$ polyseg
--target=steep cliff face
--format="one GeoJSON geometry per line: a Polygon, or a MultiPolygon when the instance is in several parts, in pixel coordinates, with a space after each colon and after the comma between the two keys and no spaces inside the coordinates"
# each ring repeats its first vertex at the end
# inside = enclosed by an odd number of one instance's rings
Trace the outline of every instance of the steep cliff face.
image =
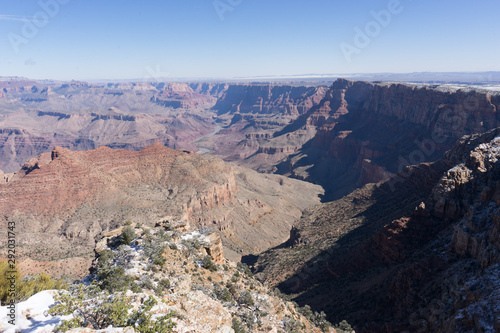
{"type": "Polygon", "coordinates": [[[491,332],[498,330],[499,319],[495,311],[500,305],[497,289],[500,285],[499,196],[500,128],[483,134],[464,137],[438,161],[409,167],[397,175],[401,178],[365,186],[339,200],[309,209],[295,226],[285,249],[275,249],[261,256],[255,265],[258,275],[295,294],[298,302],[310,303],[326,311],[332,321],[344,318],[357,325],[359,330],[387,332],[398,331],[430,331],[449,332],[466,331],[476,327],[491,332]]]}
{"type": "Polygon", "coordinates": [[[301,130],[309,129],[309,141],[295,154],[279,165],[278,169],[280,173],[316,182],[323,185],[327,190],[327,198],[337,198],[348,193],[357,186],[386,179],[409,165],[438,160],[462,135],[482,132],[500,126],[500,95],[481,91],[452,89],[441,86],[421,86],[406,84],[376,84],[338,79],[332,86],[318,106],[312,108],[305,114],[279,132],[275,133],[275,138],[301,130]]]}
{"type": "Polygon", "coordinates": [[[269,176],[226,164],[217,157],[170,149],[158,143],[138,151],[114,150],[104,146],[92,151],[72,151],[57,146],[50,154],[44,154],[32,159],[18,172],[2,177],[0,184],[0,210],[2,219],[16,222],[20,256],[42,262],[64,260],[68,258],[88,258],[89,248],[97,235],[115,227],[118,219],[127,220],[150,225],[166,216],[175,216],[193,225],[210,227],[220,234],[230,257],[237,260],[241,254],[259,252],[286,239],[291,223],[300,216],[302,210],[317,202],[321,189],[317,186],[292,180],[284,182],[281,176],[269,176]],[[308,195],[305,199],[297,193],[299,188],[308,195]]]}
{"type": "Polygon", "coordinates": [[[263,85],[230,85],[227,90],[216,103],[214,108],[220,115],[228,113],[233,114],[237,113],[278,114],[297,116],[306,112],[321,101],[326,91],[326,87],[299,87],[285,86],[263,85]]]}

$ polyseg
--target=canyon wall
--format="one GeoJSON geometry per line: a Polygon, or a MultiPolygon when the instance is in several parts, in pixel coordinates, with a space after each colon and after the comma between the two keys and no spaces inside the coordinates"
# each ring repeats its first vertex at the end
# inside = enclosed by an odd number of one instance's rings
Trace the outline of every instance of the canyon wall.
{"type": "Polygon", "coordinates": [[[345,80],[339,79],[333,84],[323,100],[316,106],[279,132],[275,133],[275,138],[286,136],[299,131],[308,131],[310,140],[294,154],[290,156],[278,166],[279,173],[319,183],[327,190],[327,197],[332,199],[341,197],[357,187],[368,183],[387,179],[407,166],[437,160],[463,135],[482,132],[500,126],[500,94],[481,90],[461,90],[447,86],[427,86],[407,84],[378,84],[345,80]]]}
{"type": "Polygon", "coordinates": [[[325,311],[333,322],[345,319],[356,326],[356,332],[390,332],[394,331],[449,332],[467,331],[476,328],[492,332],[499,329],[500,319],[492,309],[500,303],[496,289],[500,286],[499,199],[500,130],[496,129],[485,133],[464,137],[438,161],[408,167],[397,174],[402,180],[392,179],[376,184],[369,184],[338,200],[309,208],[291,230],[289,239],[283,248],[277,248],[263,254],[253,264],[258,276],[295,295],[295,300],[325,311]]]}

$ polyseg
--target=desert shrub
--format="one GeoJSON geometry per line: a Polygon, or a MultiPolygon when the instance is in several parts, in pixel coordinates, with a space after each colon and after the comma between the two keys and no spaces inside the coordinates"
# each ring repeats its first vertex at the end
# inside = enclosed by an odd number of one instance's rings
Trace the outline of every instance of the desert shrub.
{"type": "Polygon", "coordinates": [[[104,269],[110,267],[115,257],[115,255],[113,251],[109,249],[104,249],[99,253],[98,260],[98,269],[104,269]]]}
{"type": "Polygon", "coordinates": [[[171,286],[170,280],[169,280],[165,278],[158,281],[157,288],[155,289],[155,293],[159,296],[161,296],[165,290],[168,290],[171,286]]]}
{"type": "Polygon", "coordinates": [[[62,280],[57,280],[53,279],[47,274],[42,272],[38,274],[32,275],[28,275],[22,278],[21,282],[18,287],[18,293],[20,301],[24,300],[41,291],[46,290],[59,289],[63,289],[67,288],[67,284],[62,280]]]}
{"type": "Polygon", "coordinates": [[[166,264],[166,260],[163,256],[164,251],[166,246],[165,244],[165,240],[163,240],[167,234],[163,231],[156,233],[156,235],[152,235],[146,236],[143,240],[144,253],[155,265],[162,266],[166,264]]]}
{"type": "Polygon", "coordinates": [[[287,315],[284,320],[283,324],[283,328],[284,328],[282,332],[291,333],[298,333],[303,332],[303,325],[299,322],[293,318],[287,315]]]}
{"type": "Polygon", "coordinates": [[[245,312],[241,314],[240,317],[241,320],[250,331],[254,331],[256,318],[255,317],[252,312],[245,312]]]}
{"type": "Polygon", "coordinates": [[[43,290],[58,289],[63,289],[67,287],[67,284],[62,280],[55,280],[45,273],[33,274],[22,277],[17,267],[11,268],[7,261],[0,261],[0,299],[2,305],[7,304],[12,299],[15,303],[22,301],[43,290]],[[14,277],[15,289],[15,294],[9,291],[11,284],[10,277],[14,277]]]}
{"type": "Polygon", "coordinates": [[[237,295],[237,291],[236,287],[233,283],[229,282],[226,285],[226,287],[233,296],[234,297],[238,296],[237,295]]]}
{"type": "Polygon", "coordinates": [[[132,266],[132,261],[133,257],[132,250],[129,246],[125,245],[121,245],[118,249],[118,250],[115,256],[115,261],[117,265],[122,266],[126,268],[131,268],[132,266]]]}
{"type": "Polygon", "coordinates": [[[202,267],[210,271],[214,272],[218,270],[218,269],[217,265],[213,262],[211,257],[210,255],[206,255],[202,260],[202,267]]]}
{"type": "Polygon", "coordinates": [[[252,277],[253,277],[253,274],[249,267],[245,264],[241,262],[238,262],[237,265],[237,269],[242,272],[246,274],[247,276],[252,277]]]}
{"type": "Polygon", "coordinates": [[[62,322],[58,329],[64,332],[72,328],[81,327],[85,327],[88,322],[95,329],[102,329],[106,328],[110,325],[117,327],[134,326],[137,332],[144,333],[170,333],[175,325],[172,321],[173,312],[153,320],[150,311],[157,302],[154,298],[150,297],[143,302],[139,309],[129,314],[132,307],[129,302],[123,295],[115,296],[102,291],[94,285],[89,286],[77,285],[69,292],[60,293],[56,298],[59,303],[49,310],[49,313],[53,315],[75,315],[72,320],[62,322]]]}
{"type": "Polygon", "coordinates": [[[106,290],[110,292],[123,291],[130,289],[133,291],[137,290],[138,288],[133,278],[125,274],[125,268],[118,266],[108,267],[104,269],[99,270],[97,275],[99,280],[99,285],[102,290],[106,290]]]}
{"type": "Polygon", "coordinates": [[[343,320],[334,327],[338,333],[350,333],[354,330],[353,329],[349,323],[345,320],[343,320]]]}
{"type": "Polygon", "coordinates": [[[232,320],[232,329],[233,329],[235,333],[246,333],[246,331],[243,325],[237,318],[233,317],[232,320]]]}
{"type": "Polygon", "coordinates": [[[137,311],[134,312],[129,321],[129,325],[134,326],[137,332],[142,333],[167,333],[172,332],[172,330],[176,325],[171,319],[175,314],[173,311],[168,314],[157,318],[153,321],[150,311],[158,302],[152,297],[148,297],[137,311]]]}
{"type": "Polygon", "coordinates": [[[123,225],[127,226],[131,226],[132,225],[132,221],[130,220],[125,221],[125,224],[123,225]]]}
{"type": "Polygon", "coordinates": [[[321,313],[315,312],[314,313],[309,305],[305,305],[305,306],[301,308],[299,306],[298,310],[301,314],[322,330],[324,332],[329,332],[331,325],[331,323],[326,320],[326,315],[323,311],[319,312],[321,313]]]}
{"type": "Polygon", "coordinates": [[[290,301],[290,296],[287,295],[281,292],[278,288],[274,288],[273,293],[276,297],[280,298],[285,301],[290,301]]]}
{"type": "Polygon", "coordinates": [[[249,306],[253,306],[254,305],[254,301],[252,296],[250,292],[248,290],[244,290],[243,293],[242,291],[238,300],[239,303],[245,305],[249,306]]]}
{"type": "Polygon", "coordinates": [[[85,286],[81,284],[73,287],[69,292],[62,292],[54,298],[58,303],[48,311],[50,315],[74,315],[73,320],[63,320],[58,329],[64,332],[72,328],[80,327],[84,327],[86,323],[90,324],[95,329],[102,329],[112,325],[116,327],[123,327],[127,325],[128,312],[132,307],[124,297],[120,296],[111,296],[106,292],[102,292],[96,285],[85,286]]]}
{"type": "Polygon", "coordinates": [[[119,235],[119,240],[120,244],[129,245],[137,236],[134,230],[131,226],[127,225],[129,226],[124,227],[120,236],[119,235]]]}
{"type": "Polygon", "coordinates": [[[150,277],[146,275],[142,277],[139,284],[143,289],[154,290],[155,290],[155,286],[153,282],[150,277]]]}
{"type": "Polygon", "coordinates": [[[233,299],[232,295],[228,288],[224,287],[221,287],[219,284],[215,283],[214,284],[214,294],[216,298],[224,302],[231,302],[233,299]]]}

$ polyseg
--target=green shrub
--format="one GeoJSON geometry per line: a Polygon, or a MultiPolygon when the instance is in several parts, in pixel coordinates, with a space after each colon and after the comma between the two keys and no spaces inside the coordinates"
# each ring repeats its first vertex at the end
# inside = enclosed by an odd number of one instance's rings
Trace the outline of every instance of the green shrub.
{"type": "Polygon", "coordinates": [[[244,290],[240,295],[239,302],[241,304],[249,306],[254,306],[254,302],[253,298],[251,294],[248,290],[244,290]]]}
{"type": "Polygon", "coordinates": [[[165,290],[168,290],[171,286],[170,280],[164,278],[158,281],[158,285],[156,289],[155,288],[155,293],[159,296],[161,296],[165,290]]]}
{"type": "Polygon", "coordinates": [[[166,264],[166,260],[163,256],[164,251],[166,246],[165,244],[165,240],[163,240],[167,234],[163,232],[163,233],[160,232],[156,235],[152,235],[146,236],[143,240],[144,253],[146,257],[148,257],[155,265],[162,266],[166,264]]]}
{"type": "Polygon", "coordinates": [[[304,307],[300,308],[298,308],[298,311],[305,317],[318,327],[324,332],[329,332],[331,325],[331,323],[326,320],[326,314],[322,311],[321,313],[315,312],[314,313],[309,305],[305,305],[304,307]]]}
{"type": "Polygon", "coordinates": [[[50,315],[68,315],[73,314],[74,318],[68,321],[64,320],[58,328],[60,330],[64,332],[72,328],[80,327],[84,327],[86,323],[90,324],[95,329],[102,329],[112,325],[118,327],[126,326],[128,316],[128,312],[132,307],[126,299],[122,296],[112,297],[106,292],[102,292],[96,285],[87,286],[81,285],[75,286],[68,292],[62,292],[54,298],[58,303],[48,311],[50,315]]]}
{"type": "Polygon", "coordinates": [[[98,260],[98,269],[105,269],[110,267],[115,257],[115,255],[113,251],[109,249],[104,249],[99,253],[98,260]]]}
{"type": "Polygon", "coordinates": [[[132,326],[135,326],[136,331],[140,333],[167,333],[172,332],[172,330],[176,325],[171,319],[175,314],[175,312],[171,312],[168,314],[158,318],[156,320],[152,320],[152,315],[150,311],[158,302],[152,297],[148,297],[137,311],[134,312],[129,321],[132,326]]]}
{"type": "Polygon", "coordinates": [[[55,280],[53,279],[45,273],[33,274],[22,277],[17,267],[11,268],[7,261],[0,261],[0,300],[2,305],[7,304],[12,299],[15,303],[22,301],[43,290],[58,289],[65,289],[68,285],[62,280],[55,280]],[[15,279],[15,294],[12,298],[12,292],[9,293],[11,282],[9,279],[12,275],[15,279]]]}
{"type": "Polygon", "coordinates": [[[224,287],[221,287],[219,284],[215,283],[214,284],[214,293],[216,298],[224,302],[231,302],[233,299],[232,295],[228,288],[224,287]]]}
{"type": "Polygon", "coordinates": [[[353,329],[349,323],[345,320],[342,321],[334,327],[338,333],[350,333],[354,330],[353,329]]]}
{"type": "Polygon", "coordinates": [[[125,274],[125,268],[118,266],[102,269],[98,271],[99,285],[102,290],[106,290],[110,292],[123,291],[129,289],[133,290],[137,290],[137,287],[133,277],[129,276],[125,274]]]}
{"type": "Polygon", "coordinates": [[[232,329],[233,329],[235,333],[246,333],[246,331],[243,325],[237,318],[233,317],[232,320],[232,329]]]}
{"type": "Polygon", "coordinates": [[[129,245],[137,236],[133,228],[129,225],[125,227],[124,227],[120,236],[119,240],[120,244],[129,245]]]}
{"type": "Polygon", "coordinates": [[[242,272],[246,274],[247,276],[252,277],[253,277],[253,274],[249,267],[245,264],[241,262],[238,262],[237,265],[237,269],[242,272]]]}
{"type": "Polygon", "coordinates": [[[81,327],[85,327],[86,323],[91,324],[94,329],[103,329],[111,325],[118,327],[133,326],[138,333],[170,333],[175,326],[171,319],[174,314],[173,312],[153,320],[150,311],[157,302],[154,298],[150,297],[144,301],[138,310],[134,311],[129,316],[129,313],[132,308],[129,301],[122,295],[113,297],[106,292],[102,292],[95,285],[88,286],[78,285],[69,292],[61,293],[55,298],[59,303],[49,310],[49,313],[53,315],[67,315],[72,314],[76,317],[69,321],[63,321],[58,329],[64,332],[72,328],[81,327]]]}
{"type": "Polygon", "coordinates": [[[206,255],[202,260],[202,267],[209,270],[210,271],[214,272],[218,270],[218,269],[217,265],[213,262],[211,257],[210,255],[206,255]]]}

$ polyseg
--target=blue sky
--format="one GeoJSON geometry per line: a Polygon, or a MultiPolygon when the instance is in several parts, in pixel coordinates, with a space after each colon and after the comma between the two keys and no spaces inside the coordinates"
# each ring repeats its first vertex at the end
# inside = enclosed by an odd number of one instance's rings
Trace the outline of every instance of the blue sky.
{"type": "Polygon", "coordinates": [[[500,16],[500,0],[471,1],[457,0],[399,0],[369,0],[347,1],[324,0],[116,0],[3,0],[0,10],[0,76],[23,76],[40,79],[44,78],[68,80],[115,79],[147,78],[151,76],[228,78],[246,76],[351,73],[446,71],[500,71],[500,16]],[[374,18],[373,13],[390,12],[390,19],[380,24],[374,18]],[[357,36],[357,30],[367,35],[369,43],[357,36]],[[346,44],[350,52],[346,57],[346,44]],[[389,8],[397,8],[392,14],[389,8]]]}

